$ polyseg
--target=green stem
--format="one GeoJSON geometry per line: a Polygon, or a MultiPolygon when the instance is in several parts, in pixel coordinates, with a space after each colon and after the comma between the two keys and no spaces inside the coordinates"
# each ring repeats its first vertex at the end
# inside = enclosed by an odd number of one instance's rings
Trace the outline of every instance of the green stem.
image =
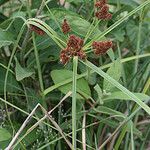
{"type": "Polygon", "coordinates": [[[76,102],[77,88],[76,90],[77,86],[77,71],[78,61],[78,57],[74,57],[73,60],[73,81],[72,86],[73,84],[72,89],[72,136],[73,150],[76,150],[76,102]]]}
{"type": "Polygon", "coordinates": [[[44,1],[44,3],[46,7],[52,18],[54,20],[60,31],[62,31],[61,27],[59,23],[54,15],[51,11],[46,2],[45,1],[45,0],[44,1]]]}
{"type": "Polygon", "coordinates": [[[36,45],[35,37],[35,33],[32,33],[33,42],[34,48],[34,52],[37,66],[38,71],[38,75],[40,87],[41,92],[42,96],[42,103],[45,108],[47,108],[45,100],[45,96],[43,94],[44,90],[44,86],[42,76],[42,72],[40,63],[38,51],[36,45]]]}
{"type": "Polygon", "coordinates": [[[149,125],[147,132],[146,130],[146,135],[143,137],[145,137],[142,144],[140,148],[140,150],[142,150],[146,149],[145,145],[150,133],[150,127],[149,125]]]}
{"type": "Polygon", "coordinates": [[[93,26],[95,22],[96,18],[95,17],[91,25],[90,26],[88,31],[85,37],[84,42],[85,44],[86,42],[90,36],[96,28],[98,25],[100,21],[98,20],[95,25],[96,26],[93,26]],[[93,28],[92,29],[92,27],[93,27],[93,28]]]}
{"type": "MultiPolygon", "coordinates": [[[[124,65],[121,63],[121,66],[122,70],[121,68],[123,79],[123,81],[126,88],[127,86],[127,85],[125,73],[124,65]]],[[[122,59],[120,46],[119,47],[119,42],[117,42],[118,56],[119,54],[120,61],[122,59]]]]}
{"type": "MultiPolygon", "coordinates": [[[[142,8],[140,15],[140,21],[138,31],[138,36],[136,50],[136,56],[139,55],[140,49],[141,37],[142,23],[142,18],[143,10],[142,8]]],[[[134,67],[134,76],[136,74],[138,69],[139,59],[136,59],[134,67]]],[[[136,75],[133,81],[133,86],[132,91],[134,91],[136,84],[136,75]]]]}
{"type": "Polygon", "coordinates": [[[131,120],[130,122],[131,134],[131,150],[132,150],[136,149],[134,147],[134,142],[133,129],[133,125],[131,120]]]}
{"type": "MultiPolygon", "coordinates": [[[[14,48],[13,48],[11,56],[9,60],[6,72],[5,76],[4,85],[4,100],[7,101],[7,82],[8,76],[10,69],[11,63],[12,61],[18,46],[18,44],[24,31],[25,24],[24,24],[21,29],[18,36],[15,45],[14,43],[14,48]]],[[[13,130],[13,133],[15,131],[11,120],[10,115],[8,111],[7,103],[5,103],[6,112],[8,117],[9,122],[13,130]]]]}
{"type": "Polygon", "coordinates": [[[121,144],[124,137],[126,133],[127,127],[127,125],[124,125],[123,129],[122,127],[122,132],[120,134],[119,138],[118,138],[116,143],[114,147],[115,150],[118,150],[120,145],[121,144]]]}
{"type": "Polygon", "coordinates": [[[125,146],[124,150],[128,150],[128,144],[130,140],[129,139],[129,133],[127,131],[126,136],[125,142],[125,146]]]}
{"type": "MultiPolygon", "coordinates": [[[[118,150],[121,143],[126,133],[127,127],[127,125],[125,125],[122,130],[120,134],[118,139],[117,140],[115,147],[115,150],[118,150]]],[[[125,73],[124,65],[122,63],[121,66],[122,70],[121,68],[122,73],[124,86],[127,87],[127,85],[125,73]]],[[[122,58],[120,46],[118,41],[117,43],[118,54],[121,61],[122,58]]],[[[129,112],[129,102],[126,102],[127,106],[128,114],[129,112]]]]}

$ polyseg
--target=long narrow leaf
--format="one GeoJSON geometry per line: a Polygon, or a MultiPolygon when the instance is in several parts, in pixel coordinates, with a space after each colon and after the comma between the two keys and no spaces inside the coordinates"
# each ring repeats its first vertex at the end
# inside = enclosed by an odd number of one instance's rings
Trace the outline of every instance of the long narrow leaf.
{"type": "Polygon", "coordinates": [[[89,61],[83,62],[83,61],[81,62],[90,68],[105,79],[106,80],[108,81],[123,92],[124,93],[140,106],[142,108],[150,115],[150,107],[149,107],[137,97],[131,92],[115,80],[107,74],[101,70],[101,69],[94,65],[90,62],[89,61]]]}

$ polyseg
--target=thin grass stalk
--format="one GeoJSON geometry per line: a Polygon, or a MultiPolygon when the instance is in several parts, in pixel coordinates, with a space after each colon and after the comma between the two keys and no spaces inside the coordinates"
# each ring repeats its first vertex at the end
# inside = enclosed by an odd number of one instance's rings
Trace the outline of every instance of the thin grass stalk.
{"type": "MultiPolygon", "coordinates": [[[[11,56],[9,60],[6,72],[5,76],[4,85],[4,100],[7,101],[7,81],[10,68],[11,64],[12,61],[18,46],[18,44],[24,31],[25,24],[24,23],[17,37],[16,43],[14,44],[14,48],[13,48],[11,56]]],[[[9,122],[14,133],[14,131],[15,131],[11,120],[10,117],[10,115],[8,111],[7,103],[5,103],[6,112],[8,117],[9,122]]]]}
{"type": "MultiPolygon", "coordinates": [[[[126,88],[127,86],[126,78],[124,66],[121,62],[121,66],[122,70],[121,68],[123,78],[123,82],[126,88]]],[[[118,41],[117,43],[118,54],[121,61],[122,58],[120,46],[118,41]]]]}
{"type": "MultiPolygon", "coordinates": [[[[136,50],[136,55],[139,55],[140,51],[141,37],[142,27],[143,21],[142,16],[143,12],[143,8],[140,13],[139,19],[140,17],[139,22],[140,20],[138,31],[138,36],[136,50]]],[[[135,62],[134,68],[134,72],[132,73],[136,74],[138,70],[139,59],[136,59],[135,62]]],[[[136,83],[136,75],[133,81],[133,84],[132,91],[134,91],[136,83]]]]}
{"type": "Polygon", "coordinates": [[[56,35],[54,35],[46,28],[38,23],[33,21],[29,21],[27,22],[28,25],[32,24],[31,25],[34,25],[40,28],[40,29],[43,30],[44,32],[47,33],[60,48],[63,49],[64,48],[59,41],[64,42],[59,38],[56,35]],[[60,40],[58,41],[58,40],[60,40]]]}
{"type": "Polygon", "coordinates": [[[125,144],[125,148],[123,149],[128,150],[129,140],[130,136],[129,138],[129,133],[126,134],[125,144]]]}
{"type": "Polygon", "coordinates": [[[150,133],[150,126],[149,126],[147,131],[146,134],[146,135],[140,148],[140,150],[144,150],[145,149],[145,145],[150,133]]]}
{"type": "Polygon", "coordinates": [[[131,150],[134,150],[135,149],[134,142],[133,127],[133,124],[131,120],[130,122],[131,134],[131,150]]]}
{"type": "MultiPolygon", "coordinates": [[[[42,76],[41,63],[40,65],[39,55],[36,44],[35,34],[33,31],[32,36],[34,49],[34,53],[36,61],[37,68],[38,72],[38,76],[40,87],[40,89],[42,97],[42,105],[46,110],[47,108],[47,104],[46,103],[44,93],[43,95],[44,89],[44,85],[42,76]]],[[[43,126],[46,131],[48,131],[46,126],[45,125],[43,126]]],[[[51,148],[47,147],[48,150],[51,148]]],[[[46,137],[46,133],[44,136],[46,137]]]]}
{"type": "Polygon", "coordinates": [[[94,18],[88,29],[88,30],[85,36],[84,43],[86,43],[86,41],[88,38],[89,32],[91,31],[93,24],[94,26],[95,19],[96,18],[94,18]]]}
{"type": "MultiPolygon", "coordinates": [[[[14,149],[19,143],[20,142],[31,132],[41,123],[43,123],[49,127],[55,130],[57,129],[47,123],[43,121],[47,118],[47,116],[46,114],[43,118],[39,119],[35,118],[37,117],[32,116],[32,118],[36,119],[37,121],[33,126],[29,128],[26,132],[18,141],[14,146],[14,149]]],[[[50,116],[52,112],[59,106],[64,102],[64,99],[65,101],[67,97],[68,98],[72,93],[73,92],[68,92],[60,101],[55,107],[48,112],[48,113],[50,116]]],[[[27,112],[26,114],[28,114],[27,112]]]]}
{"type": "Polygon", "coordinates": [[[52,18],[55,22],[60,30],[60,32],[61,30],[62,32],[61,27],[59,23],[54,15],[50,9],[45,1],[45,0],[44,1],[45,5],[52,18]]]}
{"type": "Polygon", "coordinates": [[[40,85],[41,92],[45,91],[44,90],[44,86],[42,76],[41,66],[40,63],[38,51],[36,45],[35,39],[35,35],[36,34],[32,33],[33,42],[34,48],[34,52],[37,66],[38,72],[39,81],[40,85]]]}
{"type": "Polygon", "coordinates": [[[72,91],[72,140],[73,150],[76,150],[77,146],[76,148],[76,104],[77,90],[77,73],[78,61],[78,57],[75,56],[73,59],[73,76],[72,91]]]}
{"type": "Polygon", "coordinates": [[[120,146],[120,144],[121,144],[124,137],[126,133],[127,127],[127,125],[126,125],[122,128],[122,132],[120,134],[114,147],[115,150],[118,150],[120,146]]]}
{"type": "Polygon", "coordinates": [[[28,123],[35,112],[36,110],[39,106],[39,104],[37,104],[35,108],[34,108],[30,114],[26,119],[18,131],[9,144],[5,150],[9,150],[13,149],[13,146],[16,141],[21,133],[24,129],[28,123]]]}
{"type": "MultiPolygon", "coordinates": [[[[101,150],[111,139],[122,127],[123,126],[131,120],[141,109],[141,107],[138,107],[132,114],[125,119],[124,120],[116,129],[106,141],[100,146],[98,150],[101,150]]],[[[146,101],[146,102],[147,103],[149,100],[146,101]]]]}
{"type": "Polygon", "coordinates": [[[42,76],[42,72],[40,63],[38,51],[36,45],[35,37],[35,33],[32,33],[33,43],[34,49],[34,53],[36,61],[37,68],[38,72],[38,76],[39,80],[41,93],[42,95],[42,100],[43,98],[42,102],[44,107],[47,108],[45,101],[45,96],[43,95],[44,89],[44,85],[42,76]]]}
{"type": "MultiPolygon", "coordinates": [[[[123,138],[124,138],[126,132],[127,132],[127,125],[125,125],[125,126],[121,132],[121,133],[117,141],[115,146],[115,150],[117,150],[119,147],[123,138]],[[124,136],[122,136],[123,134],[124,136]]],[[[149,81],[145,84],[144,88],[142,93],[146,93],[149,88],[150,84],[150,81],[149,83],[150,79],[149,78],[149,81]]],[[[126,141],[125,147],[127,147],[124,149],[128,149],[127,144],[128,146],[129,141],[128,143],[129,139],[129,133],[127,133],[126,141]]],[[[133,111],[131,112],[133,112],[138,108],[138,104],[135,104],[134,108],[133,106],[133,111]]]]}
{"type": "MultiPolygon", "coordinates": [[[[82,128],[82,144],[83,150],[86,150],[86,129],[85,131],[86,123],[86,113],[84,113],[83,117],[82,126],[83,130],[82,128]]],[[[84,108],[84,110],[85,110],[85,109],[84,108]]]]}
{"type": "Polygon", "coordinates": [[[96,18],[93,19],[95,19],[90,26],[90,27],[85,37],[84,41],[86,44],[86,42],[91,35],[98,25],[99,25],[100,21],[98,19],[94,27],[93,28],[94,21],[95,23],[96,18]]]}

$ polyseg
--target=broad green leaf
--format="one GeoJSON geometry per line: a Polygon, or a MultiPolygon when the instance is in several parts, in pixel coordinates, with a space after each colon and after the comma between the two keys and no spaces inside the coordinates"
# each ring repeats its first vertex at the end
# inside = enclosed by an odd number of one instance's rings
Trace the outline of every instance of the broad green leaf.
{"type": "Polygon", "coordinates": [[[13,35],[9,32],[7,31],[3,31],[1,28],[0,31],[0,48],[4,46],[6,46],[12,44],[14,41],[13,35]]]}
{"type": "MultiPolygon", "coordinates": [[[[79,17],[75,16],[68,16],[66,17],[70,24],[72,28],[72,30],[78,34],[82,35],[80,36],[85,36],[87,33],[89,29],[91,24],[87,21],[79,17]]],[[[92,39],[93,35],[100,34],[101,33],[100,29],[99,31],[97,27],[93,33],[90,37],[91,37],[92,39]]],[[[94,27],[95,26],[91,27],[94,28],[94,27]]]]}
{"type": "Polygon", "coordinates": [[[42,50],[47,48],[51,46],[51,45],[55,45],[55,44],[49,36],[45,35],[41,36],[37,36],[36,38],[37,48],[38,50],[42,50]]]}
{"type": "Polygon", "coordinates": [[[11,138],[11,134],[5,129],[0,127],[0,142],[3,141],[9,140],[11,138]]]}
{"type": "Polygon", "coordinates": [[[31,71],[26,68],[22,68],[17,59],[15,59],[16,63],[15,71],[16,75],[16,80],[19,81],[23,80],[23,79],[31,76],[34,72],[31,71]]]}
{"type": "MultiPolygon", "coordinates": [[[[72,71],[63,69],[64,70],[54,70],[51,72],[51,76],[53,80],[54,83],[57,84],[68,79],[72,78],[73,71],[72,73],[72,71]]],[[[91,92],[87,82],[86,80],[82,78],[83,79],[79,79],[77,82],[77,92],[79,92],[83,94],[85,95],[83,96],[91,96],[91,92]]],[[[69,83],[65,85],[60,87],[59,88],[60,91],[65,94],[69,92],[67,91],[72,91],[72,83],[69,83]]],[[[83,99],[78,93],[77,98],[79,99],[83,99]]]]}
{"type": "Polygon", "coordinates": [[[6,20],[7,19],[6,15],[2,12],[0,12],[0,24],[6,20]]]}
{"type": "MultiPolygon", "coordinates": [[[[15,75],[10,72],[9,72],[7,84],[7,92],[12,92],[21,91],[22,90],[17,82],[15,78],[15,75]]],[[[6,69],[4,69],[4,68],[0,66],[0,93],[1,93],[5,92],[3,91],[4,87],[4,83],[5,79],[6,69]]]]}
{"type": "Polygon", "coordinates": [[[112,109],[105,106],[98,106],[98,107],[92,110],[91,112],[94,113],[95,112],[96,113],[97,112],[109,115],[116,115],[120,118],[122,119],[119,121],[122,121],[126,116],[122,113],[118,111],[112,109]]]}
{"type": "MultiPolygon", "coordinates": [[[[103,100],[105,101],[116,100],[120,100],[118,99],[123,100],[133,100],[131,98],[121,91],[116,91],[118,92],[113,92],[109,95],[104,97],[103,100]]],[[[142,93],[133,93],[134,95],[143,101],[149,99],[149,96],[146,95],[142,93]]]]}
{"type": "MultiPolygon", "coordinates": [[[[119,80],[121,76],[121,63],[119,59],[118,59],[115,61],[114,62],[111,67],[107,70],[107,74],[117,81],[119,81],[119,80]]],[[[104,80],[103,89],[107,91],[111,91],[114,87],[114,85],[113,85],[105,79],[104,80]]]]}
{"type": "Polygon", "coordinates": [[[98,99],[101,105],[102,104],[104,103],[102,99],[103,94],[101,89],[99,85],[97,83],[96,86],[94,88],[98,95],[98,99]]]}
{"type": "Polygon", "coordinates": [[[88,76],[86,76],[86,80],[87,79],[89,84],[91,85],[95,85],[97,81],[96,74],[95,73],[91,74],[90,75],[90,71],[88,76]]]}

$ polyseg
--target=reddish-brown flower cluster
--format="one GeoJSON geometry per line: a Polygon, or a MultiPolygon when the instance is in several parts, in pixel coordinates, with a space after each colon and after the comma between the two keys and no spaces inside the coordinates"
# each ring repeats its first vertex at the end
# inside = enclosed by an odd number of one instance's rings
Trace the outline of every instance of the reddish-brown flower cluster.
{"type": "Polygon", "coordinates": [[[112,14],[109,13],[109,6],[107,4],[107,0],[101,0],[97,2],[96,1],[95,7],[97,7],[97,13],[96,11],[95,15],[98,19],[107,20],[108,20],[112,18],[112,14]]]}
{"type": "Polygon", "coordinates": [[[86,55],[84,51],[82,49],[83,43],[84,43],[82,39],[81,38],[74,35],[70,35],[69,39],[67,43],[67,47],[65,49],[61,50],[60,55],[60,59],[61,63],[65,65],[66,64],[68,63],[70,59],[74,56],[78,56],[79,58],[83,60],[84,59],[86,59],[86,55]]]}
{"type": "Polygon", "coordinates": [[[101,8],[105,5],[107,4],[107,0],[101,0],[95,3],[95,7],[100,8],[101,8]]]}
{"type": "Polygon", "coordinates": [[[100,55],[106,53],[111,47],[112,49],[113,44],[112,41],[100,41],[98,42],[94,41],[92,45],[94,52],[96,55],[100,55]]]}
{"type": "Polygon", "coordinates": [[[83,45],[84,42],[81,38],[74,35],[70,35],[67,45],[69,47],[72,49],[75,49],[77,51],[81,49],[83,45]]]}
{"type": "Polygon", "coordinates": [[[69,33],[71,30],[70,26],[65,18],[62,24],[62,32],[65,34],[69,33]]]}
{"type": "Polygon", "coordinates": [[[36,26],[32,25],[30,25],[30,29],[35,32],[39,35],[41,35],[41,36],[45,34],[45,32],[36,26]]]}

